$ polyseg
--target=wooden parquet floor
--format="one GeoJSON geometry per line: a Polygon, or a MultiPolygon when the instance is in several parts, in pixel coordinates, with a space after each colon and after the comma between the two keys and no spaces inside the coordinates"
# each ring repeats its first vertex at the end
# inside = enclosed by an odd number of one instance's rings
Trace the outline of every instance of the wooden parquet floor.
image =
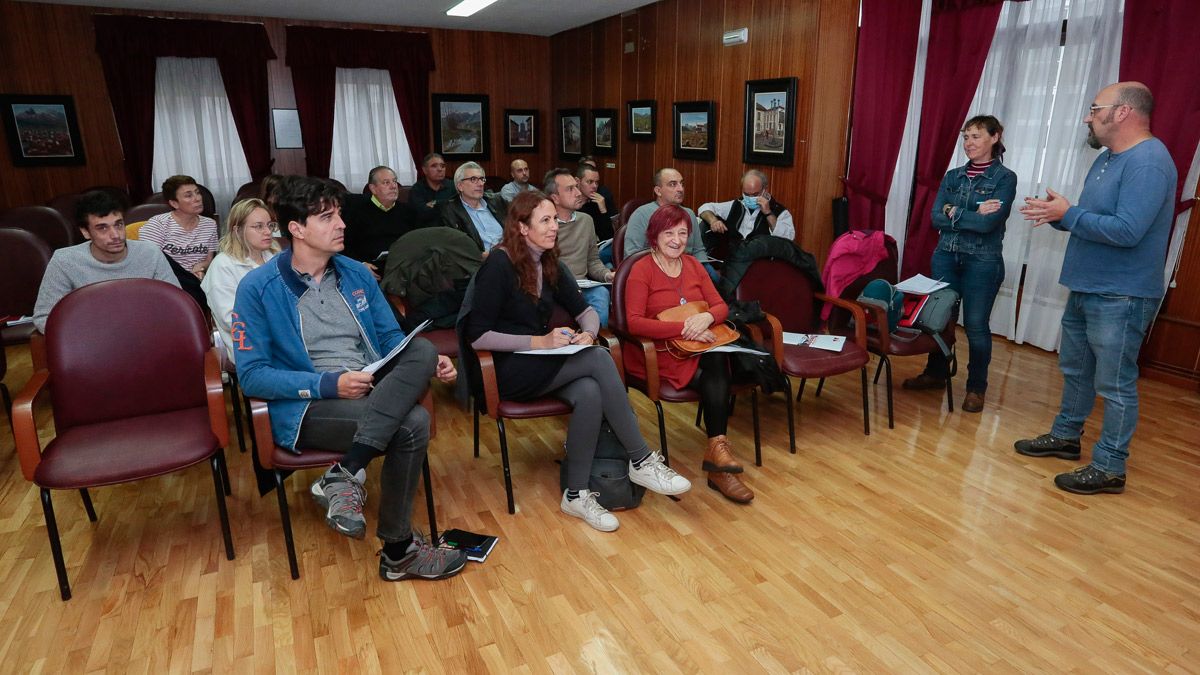
{"type": "MultiPolygon", "coordinates": [[[[438,432],[431,453],[440,525],[497,534],[501,540],[490,559],[449,581],[384,583],[377,577],[376,541],[351,541],[328,530],[305,492],[313,471],[288,482],[303,577],[290,580],[275,499],[258,497],[248,456],[229,448],[236,561],[224,560],[210,475],[203,464],[174,476],[92,492],[100,520],[89,524],[76,493],[57,493],[55,503],[75,597],[60,602],[36,488],[22,479],[7,429],[0,434],[0,672],[491,672],[540,673],[947,672],[1199,672],[1200,659],[1200,395],[1154,382],[1141,382],[1142,412],[1125,495],[1078,497],[1056,491],[1050,478],[1073,463],[1025,458],[1012,452],[1012,440],[1048,430],[1061,388],[1054,355],[997,341],[987,410],[982,414],[946,413],[940,392],[896,392],[897,428],[887,430],[883,386],[872,387],[872,435],[862,436],[857,376],[831,379],[818,399],[810,382],[798,415],[799,453],[789,456],[783,395],[763,401],[764,467],[745,470],[757,498],[751,506],[734,505],[705,487],[698,469],[704,435],[693,426],[694,406],[667,405],[672,459],[697,486],[678,503],[652,494],[609,535],[558,513],[557,465],[565,419],[509,423],[518,514],[506,514],[495,425],[484,420],[482,458],[471,457],[471,423],[438,388],[438,432]]],[[[752,461],[749,406],[740,401],[731,435],[739,457],[752,461]]],[[[8,386],[18,391],[29,375],[28,353],[12,349],[8,386]]],[[[656,439],[654,407],[632,394],[647,439],[656,439]]],[[[911,360],[897,363],[897,382],[921,368],[911,360]]],[[[372,527],[378,492],[367,503],[372,527]]]]}

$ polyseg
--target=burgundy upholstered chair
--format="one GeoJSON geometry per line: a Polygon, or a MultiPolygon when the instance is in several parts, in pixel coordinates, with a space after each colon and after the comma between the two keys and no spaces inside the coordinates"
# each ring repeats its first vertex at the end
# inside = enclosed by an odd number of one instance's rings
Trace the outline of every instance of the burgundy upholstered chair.
{"type": "MultiPolygon", "coordinates": [[[[445,355],[451,358],[459,358],[459,345],[456,331],[452,328],[441,329],[427,328],[421,332],[420,336],[428,340],[435,346],[438,354],[445,355]]],[[[408,310],[404,298],[393,294],[387,294],[386,296],[390,304],[402,315],[406,315],[408,310]]]]}
{"type": "MultiPolygon", "coordinates": [[[[256,455],[260,467],[272,473],[279,508],[291,576],[293,580],[300,577],[284,481],[291,472],[312,469],[325,469],[339,461],[344,453],[324,450],[303,449],[297,454],[277,445],[273,439],[267,402],[260,399],[248,398],[256,455]]],[[[438,533],[429,464],[427,458],[423,466],[423,477],[429,521],[429,536],[431,541],[437,541],[438,533]]],[[[436,436],[436,424],[431,391],[427,391],[421,404],[427,409],[430,417],[430,441],[436,436]]]]}
{"type": "MultiPolygon", "coordinates": [[[[700,395],[694,388],[677,389],[669,383],[661,380],[658,375],[658,354],[653,340],[631,334],[628,327],[625,294],[625,288],[630,271],[636,262],[651,253],[647,248],[626,258],[617,269],[612,288],[609,327],[622,343],[627,342],[640,347],[645,359],[647,376],[644,380],[625,372],[625,384],[641,392],[654,403],[657,413],[660,444],[664,460],[669,458],[662,402],[700,402],[700,395]]],[[[750,392],[752,405],[755,452],[755,465],[761,466],[761,442],[757,395],[758,387],[754,384],[733,384],[731,395],[750,392]]],[[[768,317],[769,321],[774,321],[774,317],[768,317]]]]}
{"type": "Polygon", "coordinates": [[[628,224],[630,217],[635,210],[641,206],[650,202],[652,200],[645,198],[635,198],[625,202],[620,211],[620,220],[622,224],[628,224]]]}
{"type": "MultiPolygon", "coordinates": [[[[46,206],[51,208],[60,213],[64,219],[73,224],[76,222],[76,206],[83,193],[70,193],[58,195],[46,202],[46,206]]],[[[78,234],[73,239],[74,243],[79,243],[82,239],[82,234],[78,234]]],[[[77,226],[74,230],[78,232],[77,226]]]]}
{"type": "Polygon", "coordinates": [[[132,207],[124,213],[124,221],[128,224],[146,221],[152,217],[173,211],[170,207],[161,203],[149,202],[132,207]]]}
{"type": "MultiPolygon", "coordinates": [[[[12,228],[0,228],[0,317],[32,315],[43,276],[52,254],[50,247],[42,238],[27,230],[12,228]]],[[[0,318],[0,348],[28,343],[35,328],[32,322],[8,326],[0,318]]]]}
{"type": "Polygon", "coordinates": [[[0,227],[22,229],[32,232],[42,238],[54,250],[71,245],[81,234],[77,235],[72,231],[77,229],[72,222],[54,209],[47,206],[22,206],[0,211],[0,227]]]}
{"type": "Polygon", "coordinates": [[[75,290],[60,301],[50,314],[46,332],[47,370],[36,371],[13,407],[17,450],[24,477],[38,485],[62,599],[69,600],[71,593],[51,499],[51,490],[80,489],[90,520],[97,520],[87,489],[130,482],[174,472],[208,460],[213,479],[227,560],[235,557],[225,502],[228,480],[223,448],[228,442],[228,426],[220,375],[219,358],[200,310],[188,294],[164,282],[141,278],[100,282],[75,290]],[[36,398],[49,387],[56,434],[43,450],[40,444],[33,410],[36,398]]]}
{"type": "Polygon", "coordinates": [[[241,185],[235,195],[234,202],[252,198],[258,198],[260,190],[260,182],[252,181],[241,185]]]}
{"type": "Polygon", "coordinates": [[[842,308],[854,317],[857,330],[852,338],[846,341],[841,352],[832,352],[801,345],[784,345],[780,333],[767,335],[778,365],[788,379],[788,416],[790,451],[795,453],[795,428],[791,397],[791,376],[801,379],[796,401],[801,400],[807,378],[819,378],[816,395],[820,395],[826,377],[859,370],[861,379],[864,434],[870,434],[869,406],[867,391],[867,366],[870,360],[867,343],[864,311],[857,303],[834,298],[816,290],[813,280],[793,266],[777,259],[763,259],[751,263],[736,290],[737,300],[758,300],[764,311],[776,317],[783,331],[808,334],[821,333],[820,318],[822,303],[829,303],[842,308]]]}
{"type": "Polygon", "coordinates": [[[612,245],[612,253],[614,268],[619,267],[624,258],[624,244],[626,231],[626,227],[623,223],[615,230],[612,245]]]}

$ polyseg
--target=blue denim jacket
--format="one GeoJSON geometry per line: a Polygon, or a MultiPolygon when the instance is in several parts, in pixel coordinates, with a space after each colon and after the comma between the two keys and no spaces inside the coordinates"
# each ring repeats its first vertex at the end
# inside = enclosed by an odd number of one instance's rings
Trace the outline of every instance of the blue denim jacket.
{"type": "Polygon", "coordinates": [[[966,176],[967,164],[953,169],[943,177],[932,212],[932,227],[940,232],[938,250],[976,254],[1000,254],[1007,221],[1015,198],[1017,178],[1015,173],[997,161],[975,179],[966,176]],[[978,204],[991,199],[1002,200],[1001,208],[996,212],[985,215],[978,214],[978,204]],[[944,208],[948,203],[956,208],[952,218],[945,214],[944,208]]]}

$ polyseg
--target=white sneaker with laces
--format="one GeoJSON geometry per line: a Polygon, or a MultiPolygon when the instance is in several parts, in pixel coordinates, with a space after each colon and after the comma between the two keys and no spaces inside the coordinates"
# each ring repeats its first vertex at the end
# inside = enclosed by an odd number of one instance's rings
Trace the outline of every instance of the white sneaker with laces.
{"type": "Polygon", "coordinates": [[[632,462],[629,463],[629,477],[632,482],[654,492],[668,496],[681,494],[689,491],[692,487],[690,481],[682,476],[665,464],[660,452],[652,452],[642,463],[641,468],[636,468],[632,462]]]}
{"type": "Polygon", "coordinates": [[[568,500],[565,490],[560,505],[560,510],[564,513],[581,519],[595,529],[605,532],[615,531],[619,526],[619,520],[597,501],[598,493],[581,489],[579,498],[572,500],[568,500]]]}

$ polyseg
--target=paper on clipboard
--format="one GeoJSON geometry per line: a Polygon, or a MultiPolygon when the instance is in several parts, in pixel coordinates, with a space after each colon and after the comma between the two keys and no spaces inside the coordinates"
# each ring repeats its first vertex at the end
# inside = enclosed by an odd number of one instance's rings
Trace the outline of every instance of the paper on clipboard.
{"type": "Polygon", "coordinates": [[[595,287],[612,285],[609,283],[596,281],[589,279],[577,279],[576,282],[578,288],[583,289],[593,288],[595,287]]]}
{"type": "Polygon", "coordinates": [[[557,348],[525,350],[514,352],[518,354],[535,355],[570,355],[596,345],[581,345],[577,344],[573,345],[568,344],[557,348]]]}
{"type": "Polygon", "coordinates": [[[729,344],[731,345],[723,345],[709,349],[704,353],[746,353],[764,356],[769,356],[769,353],[735,345],[729,344]]]}
{"type": "Polygon", "coordinates": [[[412,331],[395,347],[384,357],[368,365],[362,369],[362,372],[373,374],[384,366],[406,348],[413,338],[415,337],[431,323],[431,320],[425,320],[412,331]]]}
{"type": "Polygon", "coordinates": [[[844,346],[846,337],[838,335],[812,334],[784,332],[782,336],[782,342],[786,345],[808,346],[813,348],[836,352],[841,352],[844,346]]]}

